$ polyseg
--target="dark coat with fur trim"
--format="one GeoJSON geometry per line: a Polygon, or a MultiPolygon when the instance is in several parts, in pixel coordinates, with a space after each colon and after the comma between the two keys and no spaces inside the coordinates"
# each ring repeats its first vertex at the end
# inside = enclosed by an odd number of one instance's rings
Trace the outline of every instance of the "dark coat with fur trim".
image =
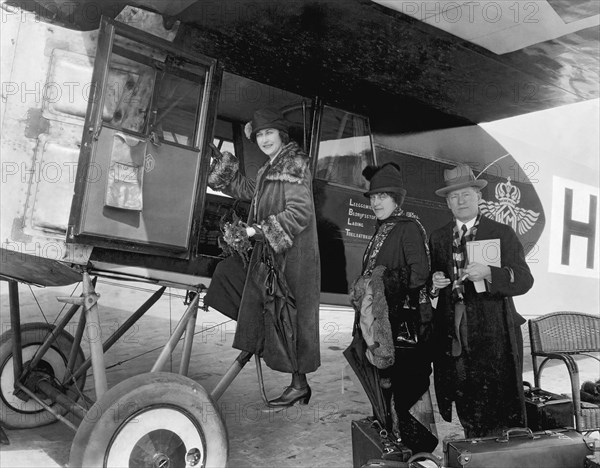
{"type": "MultiPolygon", "coordinates": [[[[468,350],[464,350],[459,358],[453,357],[451,351],[454,332],[454,310],[451,285],[440,291],[434,315],[435,342],[437,347],[434,363],[435,389],[441,415],[447,422],[451,420],[451,402],[456,402],[459,419],[470,437],[479,437],[500,434],[504,428],[525,426],[525,409],[522,380],[523,342],[520,327],[525,321],[516,311],[511,297],[526,293],[533,286],[533,278],[526,262],[523,248],[515,233],[510,227],[483,216],[479,223],[475,240],[500,239],[501,267],[491,267],[492,282],[488,284],[489,292],[477,293],[472,282],[466,281],[464,285],[468,350]]],[[[440,271],[454,281],[452,250],[454,220],[431,234],[430,245],[433,272],[440,271]]]]}
{"type": "MultiPolygon", "coordinates": [[[[237,159],[228,153],[224,154],[222,162],[209,176],[209,186],[240,199],[252,200],[248,224],[258,224],[265,238],[275,252],[290,289],[296,300],[297,311],[297,349],[299,373],[314,372],[320,366],[319,332],[320,268],[316,222],[308,157],[295,142],[289,142],[272,162],[267,161],[258,171],[256,181],[239,174],[237,159]]],[[[260,286],[251,280],[258,261],[257,255],[259,249],[254,249],[248,268],[248,273],[240,305],[237,327],[233,347],[260,355],[265,334],[261,296],[263,291],[255,291],[260,286]]]]}

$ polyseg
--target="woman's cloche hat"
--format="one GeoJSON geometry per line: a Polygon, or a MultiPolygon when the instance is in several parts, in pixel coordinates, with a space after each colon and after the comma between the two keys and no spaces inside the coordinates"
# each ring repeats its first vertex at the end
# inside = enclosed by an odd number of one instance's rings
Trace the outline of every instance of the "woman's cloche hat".
{"type": "Polygon", "coordinates": [[[270,108],[266,108],[255,111],[252,121],[247,123],[245,127],[245,133],[248,139],[256,143],[256,133],[264,129],[271,128],[283,131],[289,134],[289,129],[291,125],[289,121],[288,122],[280,111],[270,108]]]}
{"type": "Polygon", "coordinates": [[[363,170],[362,175],[370,182],[369,191],[364,193],[364,197],[370,197],[371,194],[378,193],[400,193],[403,197],[407,193],[405,188],[403,182],[399,166],[394,163],[387,163],[380,167],[376,166],[368,166],[363,170]]]}
{"type": "Polygon", "coordinates": [[[468,187],[476,187],[480,189],[484,188],[489,183],[485,180],[476,178],[471,168],[468,165],[460,164],[453,168],[444,170],[444,179],[446,186],[435,191],[435,194],[439,196],[444,197],[449,193],[453,191],[468,187]]]}

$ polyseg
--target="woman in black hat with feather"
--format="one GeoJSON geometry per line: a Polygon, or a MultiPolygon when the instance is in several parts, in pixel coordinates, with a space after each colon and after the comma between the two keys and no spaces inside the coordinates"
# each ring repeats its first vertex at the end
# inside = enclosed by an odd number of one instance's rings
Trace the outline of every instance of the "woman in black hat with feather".
{"type": "Polygon", "coordinates": [[[351,293],[353,303],[357,311],[357,325],[354,332],[361,333],[368,348],[366,352],[368,361],[379,370],[380,389],[386,402],[385,415],[386,421],[379,421],[385,428],[400,437],[405,445],[415,451],[431,451],[437,446],[437,438],[409,413],[409,409],[428,391],[431,368],[430,339],[431,333],[431,308],[426,287],[430,271],[426,232],[416,217],[408,216],[402,208],[406,192],[399,167],[394,163],[388,163],[380,167],[368,166],[362,174],[370,183],[369,190],[364,195],[370,199],[371,207],[377,219],[377,229],[370,241],[364,254],[361,277],[354,283],[351,293]]]}

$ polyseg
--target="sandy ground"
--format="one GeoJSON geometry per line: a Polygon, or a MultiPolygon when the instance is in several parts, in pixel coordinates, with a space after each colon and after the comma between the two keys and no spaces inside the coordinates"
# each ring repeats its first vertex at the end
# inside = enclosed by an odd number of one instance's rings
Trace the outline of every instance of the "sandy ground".
{"type": "MultiPolygon", "coordinates": [[[[369,416],[371,410],[366,395],[341,353],[350,344],[353,315],[349,308],[323,306],[320,323],[322,366],[308,378],[314,394],[309,404],[276,411],[265,406],[261,399],[254,360],[250,361],[220,399],[218,405],[227,427],[230,445],[229,467],[352,467],[351,421],[369,416]]],[[[150,370],[168,336],[185,310],[181,290],[168,290],[157,304],[112,348],[105,355],[109,388],[130,377],[150,370]]],[[[239,353],[231,347],[236,324],[215,311],[199,311],[189,376],[211,391],[239,353]]],[[[0,447],[0,464],[3,468],[24,467],[64,467],[68,463],[73,431],[60,422],[36,428],[6,431],[11,443],[0,447]]],[[[100,280],[97,287],[100,298],[101,329],[96,332],[105,338],[148,298],[156,287],[139,283],[127,283],[125,287],[110,280],[100,280]]],[[[81,293],[73,287],[41,289],[20,285],[20,297],[22,322],[54,322],[63,311],[63,306],[55,297],[81,293]]],[[[542,385],[545,389],[558,393],[570,394],[568,375],[563,365],[555,364],[545,369],[542,385]]],[[[270,396],[278,395],[288,383],[288,378],[263,366],[266,393],[270,396]]],[[[435,411],[436,428],[441,439],[462,436],[460,424],[443,422],[435,411]]],[[[579,363],[582,381],[597,379],[600,375],[599,363],[589,358],[580,358],[579,363]]],[[[3,332],[10,328],[7,285],[1,282],[0,322],[3,332]]],[[[180,345],[164,369],[178,372],[181,352],[180,345]]],[[[524,379],[533,382],[530,355],[526,353],[524,379]]],[[[93,377],[88,376],[84,392],[94,399],[93,377]]],[[[82,347],[88,356],[90,343],[85,339],[82,347]]],[[[74,333],[76,324],[75,319],[66,329],[74,333]]],[[[442,442],[433,453],[442,456],[442,442]]]]}

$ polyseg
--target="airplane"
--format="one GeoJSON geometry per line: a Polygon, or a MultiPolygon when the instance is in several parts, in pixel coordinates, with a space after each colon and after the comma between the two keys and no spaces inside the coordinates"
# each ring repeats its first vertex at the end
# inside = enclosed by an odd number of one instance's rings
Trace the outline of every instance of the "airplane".
{"type": "Polygon", "coordinates": [[[1,277],[9,282],[11,329],[2,336],[0,422],[8,428],[34,427],[57,419],[77,430],[71,451],[71,465],[117,466],[135,449],[128,442],[128,412],[113,412],[141,394],[149,406],[129,408],[151,427],[187,434],[185,455],[191,465],[225,466],[228,440],[217,410],[207,419],[190,400],[199,398],[210,409],[252,356],[242,353],[210,393],[187,376],[194,324],[202,293],[219,259],[219,219],[233,208],[243,219],[249,207],[207,187],[207,171],[214,148],[236,154],[246,175],[253,176],[265,158],[242,134],[255,109],[268,106],[280,109],[295,128],[291,135],[311,156],[322,268],[322,303],[348,305],[347,286],[359,275],[361,258],[376,222],[364,195],[366,184],[360,173],[367,164],[399,163],[409,192],[404,205],[430,232],[450,218],[446,204],[433,191],[443,185],[443,169],[464,161],[489,182],[481,208],[486,215],[512,225],[524,246],[537,285],[516,303],[526,313],[571,309],[598,311],[598,146],[598,104],[597,5],[583,1],[579,8],[544,1],[510,5],[494,2],[452,2],[452,9],[437,2],[375,1],[269,2],[155,1],[97,3],[89,0],[74,2],[2,2],[2,157],[1,277]],[[150,371],[107,389],[103,353],[155,303],[168,285],[189,291],[186,312],[150,371]],[[91,358],[86,359],[79,346],[85,327],[98,325],[98,301],[92,276],[151,282],[162,287],[105,342],[91,343],[91,358]],[[60,298],[73,306],[55,328],[19,322],[18,283],[52,287],[83,281],[82,298],[60,298]],[[93,368],[97,418],[92,420],[78,402],[88,368],[93,368]],[[161,372],[169,354],[183,335],[184,359],[178,375],[161,372]],[[538,146],[513,118],[536,118],[547,146],[538,146]],[[82,306],[84,310],[74,337],[63,328],[82,306]],[[67,410],[83,421],[77,428],[63,416],[67,410]],[[577,130],[562,137],[561,132],[576,120],[577,130]]]}

